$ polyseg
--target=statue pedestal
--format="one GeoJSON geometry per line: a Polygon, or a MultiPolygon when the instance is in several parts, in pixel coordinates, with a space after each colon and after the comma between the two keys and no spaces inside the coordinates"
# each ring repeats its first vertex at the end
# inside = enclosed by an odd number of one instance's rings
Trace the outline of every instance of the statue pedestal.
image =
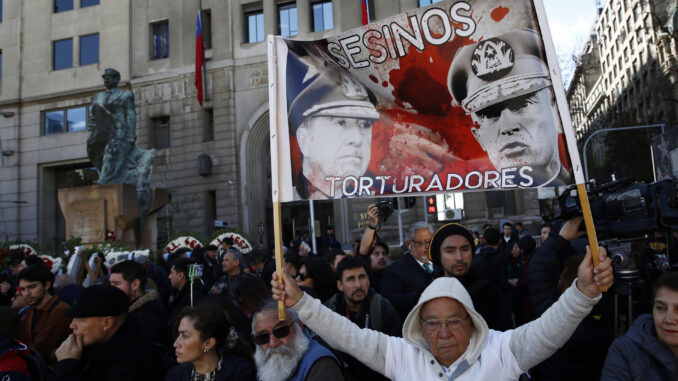
{"type": "Polygon", "coordinates": [[[168,203],[168,194],[166,190],[159,188],[150,190],[150,202],[143,233],[138,237],[140,219],[136,186],[129,184],[108,184],[62,189],[58,189],[58,200],[66,221],[66,239],[73,237],[81,237],[83,245],[93,245],[104,241],[106,231],[112,231],[119,242],[126,246],[133,248],[145,248],[153,250],[157,248],[157,232],[156,217],[161,208],[168,203]]]}

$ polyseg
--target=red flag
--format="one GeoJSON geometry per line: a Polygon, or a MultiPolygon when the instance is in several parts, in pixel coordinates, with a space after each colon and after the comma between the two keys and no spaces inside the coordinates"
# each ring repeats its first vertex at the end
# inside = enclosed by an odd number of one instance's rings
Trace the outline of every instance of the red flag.
{"type": "Polygon", "coordinates": [[[202,11],[198,10],[196,32],[196,46],[195,69],[195,85],[197,89],[197,95],[198,101],[202,106],[203,102],[203,79],[202,70],[204,63],[204,44],[202,32],[201,17],[201,12],[202,11]]]}
{"type": "Polygon", "coordinates": [[[361,0],[362,4],[361,3],[362,11],[362,25],[365,25],[369,24],[370,15],[369,14],[369,9],[368,0],[361,0]]]}

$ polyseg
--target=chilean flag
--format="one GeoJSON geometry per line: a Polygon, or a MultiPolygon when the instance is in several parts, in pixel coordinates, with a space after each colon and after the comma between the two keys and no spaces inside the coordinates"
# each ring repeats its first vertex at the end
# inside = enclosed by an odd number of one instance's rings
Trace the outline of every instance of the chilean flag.
{"type": "Polygon", "coordinates": [[[198,10],[197,18],[196,35],[196,45],[195,68],[195,85],[197,89],[197,98],[201,106],[203,103],[203,79],[202,70],[204,63],[204,44],[202,32],[201,17],[201,12],[202,11],[198,10]]]}
{"type": "Polygon", "coordinates": [[[370,15],[369,14],[369,9],[368,0],[361,0],[362,14],[362,25],[366,25],[369,24],[370,15]]]}

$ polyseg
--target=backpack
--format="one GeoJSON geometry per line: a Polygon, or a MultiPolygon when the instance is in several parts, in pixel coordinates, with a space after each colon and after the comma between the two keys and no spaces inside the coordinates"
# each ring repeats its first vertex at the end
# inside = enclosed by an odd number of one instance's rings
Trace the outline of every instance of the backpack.
{"type": "Polygon", "coordinates": [[[0,381],[11,380],[15,380],[19,381],[23,380],[44,381],[52,380],[54,377],[54,373],[47,365],[35,348],[30,348],[20,341],[13,340],[3,335],[0,338],[0,381]]]}

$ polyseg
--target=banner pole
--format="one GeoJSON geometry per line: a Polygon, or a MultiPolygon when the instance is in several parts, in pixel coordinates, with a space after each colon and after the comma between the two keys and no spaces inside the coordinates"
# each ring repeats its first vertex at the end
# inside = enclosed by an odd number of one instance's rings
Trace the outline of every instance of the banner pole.
{"type": "MultiPolygon", "coordinates": [[[[273,195],[272,193],[274,222],[275,257],[276,271],[278,275],[278,280],[282,282],[283,272],[282,229],[280,191],[280,173],[279,142],[278,103],[277,68],[277,55],[274,35],[268,35],[268,42],[269,109],[270,122],[272,127],[270,137],[271,160],[273,195]]],[[[286,310],[284,301],[278,301],[278,317],[279,321],[286,321],[286,310]]]]}
{"type": "MultiPolygon", "coordinates": [[[[559,67],[554,47],[551,42],[553,41],[542,0],[533,0],[539,24],[541,28],[542,36],[544,42],[548,65],[551,69],[551,79],[558,109],[560,116],[575,179],[575,181],[586,228],[587,236],[591,250],[594,266],[599,265],[599,247],[587,193],[586,184],[579,154],[577,147],[577,143],[567,102],[564,96],[565,92],[559,67]]],[[[607,287],[603,287],[601,291],[607,291],[607,287]]]]}

